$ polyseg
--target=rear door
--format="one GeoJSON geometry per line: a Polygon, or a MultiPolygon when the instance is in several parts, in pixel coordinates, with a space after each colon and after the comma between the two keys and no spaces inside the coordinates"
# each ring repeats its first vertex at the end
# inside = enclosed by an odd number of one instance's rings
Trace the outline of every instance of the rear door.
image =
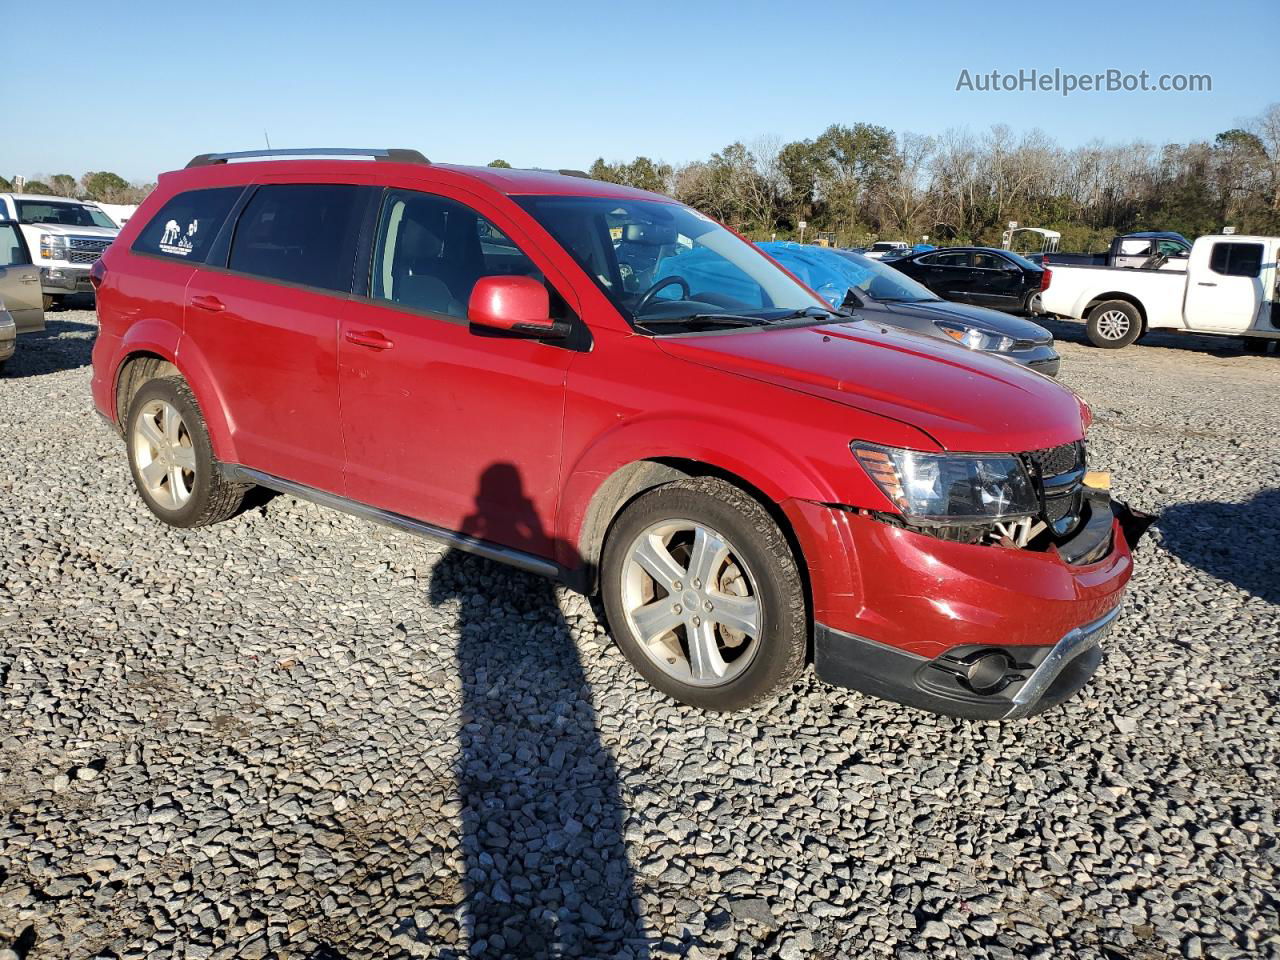
{"type": "Polygon", "coordinates": [[[571,289],[554,275],[554,267],[501,211],[467,191],[438,187],[430,191],[391,189],[383,200],[373,238],[367,297],[356,297],[343,321],[339,345],[342,425],[347,446],[347,495],[361,502],[539,556],[552,557],[552,545],[545,532],[553,529],[559,478],[566,371],[577,347],[572,340],[547,342],[473,332],[466,318],[470,293],[479,276],[526,274],[547,282],[555,318],[579,323],[571,289]]]}
{"type": "Polygon", "coordinates": [[[1267,296],[1263,288],[1264,244],[1256,241],[1219,240],[1206,245],[1207,251],[1196,250],[1193,254],[1184,309],[1186,324],[1192,330],[1241,333],[1251,329],[1267,296]]]}
{"type": "Polygon", "coordinates": [[[926,267],[922,282],[941,297],[948,300],[968,302],[972,291],[972,271],[970,265],[970,255],[966,250],[933,254],[919,262],[926,267]]]}
{"type": "Polygon", "coordinates": [[[39,270],[33,263],[22,233],[15,221],[0,220],[0,301],[13,317],[19,333],[41,330],[44,325],[43,303],[39,270]]]}
{"type": "Polygon", "coordinates": [[[300,182],[281,177],[262,179],[243,203],[226,251],[217,261],[198,270],[187,285],[185,339],[205,362],[221,396],[239,461],[244,465],[300,484],[335,493],[343,493],[343,450],[338,418],[337,339],[339,318],[351,292],[356,246],[376,192],[372,186],[322,181],[300,182]]]}

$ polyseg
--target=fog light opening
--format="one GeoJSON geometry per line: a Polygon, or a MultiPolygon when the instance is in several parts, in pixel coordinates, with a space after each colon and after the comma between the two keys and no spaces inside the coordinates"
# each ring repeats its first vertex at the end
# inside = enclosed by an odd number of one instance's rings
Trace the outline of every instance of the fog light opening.
{"type": "Polygon", "coordinates": [[[991,650],[977,654],[967,662],[962,679],[967,687],[975,693],[982,695],[995,694],[1005,687],[1010,680],[1009,674],[1016,664],[1002,651],[991,650]]]}

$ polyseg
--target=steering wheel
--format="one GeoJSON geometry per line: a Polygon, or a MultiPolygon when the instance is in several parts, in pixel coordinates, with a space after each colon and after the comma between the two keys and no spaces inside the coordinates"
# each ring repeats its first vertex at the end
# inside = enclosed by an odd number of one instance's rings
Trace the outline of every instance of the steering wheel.
{"type": "Polygon", "coordinates": [[[637,315],[641,314],[660,290],[677,283],[682,289],[684,299],[691,299],[690,287],[683,277],[672,275],[658,281],[645,291],[637,302],[632,312],[637,315]]]}

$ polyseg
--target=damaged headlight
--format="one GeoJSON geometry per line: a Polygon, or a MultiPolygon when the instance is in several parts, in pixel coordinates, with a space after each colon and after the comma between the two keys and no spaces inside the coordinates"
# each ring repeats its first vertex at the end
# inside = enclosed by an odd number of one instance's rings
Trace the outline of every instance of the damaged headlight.
{"type": "Polygon", "coordinates": [[[946,522],[965,521],[986,521],[1035,515],[1039,510],[1038,498],[1022,462],[1016,456],[997,454],[937,454],[869,444],[853,441],[851,448],[860,465],[891,501],[909,518],[946,522]]]}

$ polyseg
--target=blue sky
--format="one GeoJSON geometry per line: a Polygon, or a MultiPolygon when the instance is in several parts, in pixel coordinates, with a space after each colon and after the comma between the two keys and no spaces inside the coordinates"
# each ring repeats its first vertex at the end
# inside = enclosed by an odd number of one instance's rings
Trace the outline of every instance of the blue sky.
{"type": "Polygon", "coordinates": [[[1280,99],[1275,73],[1275,6],[1270,2],[1124,4],[1086,2],[952,4],[904,0],[869,3],[685,2],[376,2],[131,2],[110,6],[74,3],[58,23],[76,23],[73,42],[7,43],[4,123],[0,143],[0,174],[109,170],[147,180],[203,151],[260,148],[265,127],[274,146],[406,146],[441,161],[483,163],[500,156],[518,166],[586,167],[596,156],[626,160],[640,153],[675,162],[703,157],[733,141],[773,134],[789,139],[815,136],[831,123],[871,122],[922,133],[1003,122],[1019,131],[1039,127],[1066,145],[1141,138],[1158,143],[1212,136],[1280,99]],[[1107,70],[1211,74],[1212,93],[957,93],[959,73],[1055,68],[1080,73],[1107,70]]]}

